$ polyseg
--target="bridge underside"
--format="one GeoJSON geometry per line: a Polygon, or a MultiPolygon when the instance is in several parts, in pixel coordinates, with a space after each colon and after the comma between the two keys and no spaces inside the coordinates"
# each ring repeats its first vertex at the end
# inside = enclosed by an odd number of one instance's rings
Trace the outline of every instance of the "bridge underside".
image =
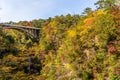
{"type": "Polygon", "coordinates": [[[39,41],[39,38],[40,28],[30,27],[19,26],[15,25],[5,24],[0,24],[0,27],[1,25],[3,29],[14,29],[24,33],[29,36],[32,40],[37,41],[39,41]]]}

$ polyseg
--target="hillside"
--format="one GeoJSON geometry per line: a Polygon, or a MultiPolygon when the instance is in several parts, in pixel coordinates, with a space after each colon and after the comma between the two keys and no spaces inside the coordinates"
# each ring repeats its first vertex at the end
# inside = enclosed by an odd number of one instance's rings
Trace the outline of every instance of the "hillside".
{"type": "Polygon", "coordinates": [[[0,32],[0,80],[120,80],[120,7],[117,3],[117,0],[112,1],[112,0],[100,0],[95,4],[98,5],[98,9],[94,10],[94,11],[90,8],[86,8],[83,12],[83,14],[79,14],[71,15],[71,14],[56,16],[54,18],[42,19],[38,19],[30,21],[11,22],[7,22],[15,25],[26,26],[40,28],[39,41],[37,42],[32,41],[28,36],[23,33],[16,30],[11,29],[7,29],[3,30],[1,25],[0,32]]]}

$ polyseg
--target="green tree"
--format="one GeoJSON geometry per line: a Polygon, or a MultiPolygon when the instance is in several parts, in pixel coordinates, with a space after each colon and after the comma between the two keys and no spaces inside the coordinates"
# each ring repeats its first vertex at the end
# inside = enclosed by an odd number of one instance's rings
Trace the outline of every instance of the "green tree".
{"type": "Polygon", "coordinates": [[[120,5],[119,4],[120,1],[118,0],[99,0],[94,4],[97,5],[98,5],[98,9],[107,9],[108,10],[112,8],[116,5],[120,5]]]}

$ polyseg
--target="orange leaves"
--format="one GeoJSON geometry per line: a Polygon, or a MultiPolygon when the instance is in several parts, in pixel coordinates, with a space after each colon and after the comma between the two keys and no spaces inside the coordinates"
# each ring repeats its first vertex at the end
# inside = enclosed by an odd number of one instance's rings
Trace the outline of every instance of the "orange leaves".
{"type": "Polygon", "coordinates": [[[17,25],[24,26],[32,26],[34,24],[32,22],[28,21],[19,21],[21,22],[17,23],[17,25]]]}
{"type": "Polygon", "coordinates": [[[26,26],[32,26],[32,23],[30,22],[26,22],[26,26]]]}
{"type": "Polygon", "coordinates": [[[118,26],[120,25],[120,6],[115,6],[111,11],[112,16],[115,18],[115,21],[118,26]]]}
{"type": "Polygon", "coordinates": [[[46,51],[44,50],[42,50],[40,51],[41,55],[45,55],[46,53],[46,51]]]}
{"type": "Polygon", "coordinates": [[[96,18],[97,20],[97,16],[102,15],[108,14],[107,13],[107,12],[103,10],[99,10],[97,11],[92,14],[91,15],[91,16],[86,18],[84,21],[85,26],[93,26],[95,23],[96,18]]]}
{"type": "Polygon", "coordinates": [[[86,26],[89,26],[94,24],[94,19],[96,18],[92,17],[91,17],[86,19],[85,18],[84,22],[86,26]]]}
{"type": "Polygon", "coordinates": [[[63,53],[60,57],[60,60],[63,61],[64,61],[65,57],[65,55],[63,53]]]}

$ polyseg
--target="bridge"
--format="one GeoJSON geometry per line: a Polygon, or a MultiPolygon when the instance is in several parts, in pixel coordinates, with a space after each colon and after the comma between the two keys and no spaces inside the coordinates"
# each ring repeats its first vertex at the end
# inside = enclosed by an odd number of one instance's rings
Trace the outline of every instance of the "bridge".
{"type": "Polygon", "coordinates": [[[20,31],[24,33],[28,36],[33,40],[35,41],[39,41],[39,38],[40,28],[31,27],[23,26],[16,25],[10,24],[0,23],[0,26],[4,29],[14,29],[20,31]]]}

